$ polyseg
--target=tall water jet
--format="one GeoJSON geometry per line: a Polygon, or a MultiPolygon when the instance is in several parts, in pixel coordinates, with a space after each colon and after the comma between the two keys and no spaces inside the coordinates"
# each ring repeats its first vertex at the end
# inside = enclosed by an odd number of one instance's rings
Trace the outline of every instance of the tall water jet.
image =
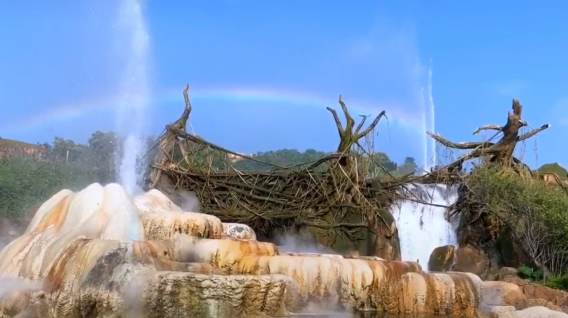
{"type": "Polygon", "coordinates": [[[119,5],[118,28],[119,42],[125,45],[123,52],[126,58],[124,71],[121,80],[121,95],[120,104],[117,111],[117,128],[120,135],[125,137],[122,151],[118,165],[119,181],[131,195],[139,190],[141,175],[137,170],[137,163],[141,160],[145,150],[145,143],[143,139],[143,129],[145,122],[145,113],[150,100],[148,73],[149,45],[149,37],[143,16],[141,0],[122,0],[119,5]]]}
{"type": "Polygon", "coordinates": [[[436,148],[436,142],[434,139],[427,137],[426,131],[435,132],[435,109],[432,91],[432,71],[431,60],[426,79],[426,87],[421,90],[422,117],[423,141],[424,170],[428,171],[432,167],[437,167],[436,148]]]}
{"type": "Polygon", "coordinates": [[[425,91],[423,87],[420,93],[421,99],[420,99],[422,111],[422,123],[421,127],[422,133],[422,140],[423,162],[423,168],[424,172],[429,171],[430,167],[428,143],[428,136],[425,131],[428,131],[427,120],[427,114],[425,96],[425,91]]]}
{"type": "MultiPolygon", "coordinates": [[[[432,87],[433,86],[432,81],[432,63],[430,60],[430,65],[428,70],[427,87],[427,93],[426,104],[429,117],[428,126],[428,130],[435,134],[435,107],[433,98],[432,87]]],[[[429,153],[431,157],[431,167],[437,167],[436,141],[430,137],[430,149],[429,153]]]]}

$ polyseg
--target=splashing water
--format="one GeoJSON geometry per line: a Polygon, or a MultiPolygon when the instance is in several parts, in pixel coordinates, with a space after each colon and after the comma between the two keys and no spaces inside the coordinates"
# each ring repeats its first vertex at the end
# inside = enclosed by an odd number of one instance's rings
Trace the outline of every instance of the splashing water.
{"type": "Polygon", "coordinates": [[[145,122],[145,114],[149,99],[148,63],[149,53],[149,38],[142,11],[141,0],[122,0],[120,4],[118,23],[120,37],[119,42],[125,44],[126,61],[121,86],[122,99],[117,114],[117,126],[119,134],[126,137],[123,147],[118,169],[119,175],[119,181],[125,188],[128,193],[132,195],[140,191],[141,175],[137,170],[137,164],[145,152],[145,144],[143,140],[143,129],[145,122]]]}
{"type": "Polygon", "coordinates": [[[427,266],[431,252],[437,247],[447,245],[453,245],[457,247],[457,242],[456,231],[459,220],[455,220],[453,224],[446,220],[446,206],[453,204],[457,200],[458,196],[456,187],[447,188],[445,185],[438,184],[434,185],[426,185],[408,186],[408,191],[418,199],[440,206],[434,206],[418,203],[408,200],[404,200],[390,209],[396,221],[400,239],[402,260],[407,261],[418,261],[422,266],[424,270],[427,270],[427,266]]]}

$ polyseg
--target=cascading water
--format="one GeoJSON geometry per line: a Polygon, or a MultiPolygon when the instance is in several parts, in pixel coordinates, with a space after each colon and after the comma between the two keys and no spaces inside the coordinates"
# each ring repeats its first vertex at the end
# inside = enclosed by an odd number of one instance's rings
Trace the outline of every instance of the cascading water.
{"type": "Polygon", "coordinates": [[[453,220],[449,223],[446,219],[447,206],[456,202],[458,196],[456,187],[449,187],[439,184],[425,185],[407,186],[408,192],[405,196],[414,196],[419,200],[430,203],[432,205],[419,203],[409,200],[404,200],[395,205],[390,209],[396,221],[400,239],[402,260],[407,261],[417,261],[422,265],[423,269],[427,270],[427,266],[431,252],[437,247],[447,245],[453,245],[457,247],[457,242],[456,231],[459,220],[453,220]]]}
{"type": "Polygon", "coordinates": [[[120,135],[125,137],[118,168],[119,180],[129,194],[134,194],[140,190],[141,173],[138,172],[137,166],[145,151],[145,143],[143,139],[143,129],[145,122],[145,113],[149,103],[148,59],[149,55],[149,38],[142,11],[141,0],[121,0],[119,9],[118,26],[119,42],[126,45],[124,51],[126,60],[124,73],[122,73],[121,100],[117,113],[117,128],[120,135]]]}
{"type": "MultiPolygon", "coordinates": [[[[426,205],[409,200],[404,200],[391,208],[391,212],[396,220],[400,238],[402,259],[406,261],[418,261],[426,270],[431,252],[437,247],[447,245],[453,245],[457,247],[457,239],[456,230],[460,219],[452,220],[453,224],[446,220],[447,207],[456,202],[458,196],[456,187],[447,187],[441,184],[421,185],[407,187],[409,193],[404,194],[414,195],[418,200],[430,203],[426,205]]],[[[426,89],[422,89],[423,121],[423,128],[428,131],[435,132],[435,109],[432,91],[432,68],[430,60],[427,76],[426,89]]],[[[424,163],[424,170],[427,171],[437,166],[437,160],[435,152],[436,141],[428,137],[424,131],[423,139],[424,163]]]]}

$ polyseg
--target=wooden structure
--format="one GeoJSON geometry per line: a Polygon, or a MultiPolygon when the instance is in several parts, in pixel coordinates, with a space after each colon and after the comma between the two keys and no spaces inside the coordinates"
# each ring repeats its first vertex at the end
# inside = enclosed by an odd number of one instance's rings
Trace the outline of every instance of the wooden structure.
{"type": "MultiPolygon", "coordinates": [[[[225,222],[237,222],[249,224],[261,239],[272,239],[277,235],[289,231],[309,230],[321,244],[338,249],[352,250],[357,249],[366,254],[376,255],[389,259],[401,259],[396,224],[389,210],[397,195],[397,187],[401,185],[400,180],[392,177],[384,181],[368,179],[368,168],[373,156],[365,152],[359,141],[371,133],[386,114],[382,112],[363,130],[366,116],[356,125],[340,95],[339,103],[346,119],[343,126],[335,109],[327,107],[336,125],[340,139],[336,153],[316,161],[296,166],[284,167],[263,163],[268,168],[263,171],[246,171],[239,169],[234,159],[239,156],[238,164],[258,159],[237,153],[211,143],[186,131],[186,127],[192,109],[187,86],[184,91],[185,108],[181,117],[175,122],[167,126],[154,149],[155,156],[150,177],[151,185],[174,198],[179,190],[194,192],[199,201],[201,212],[217,216],[225,222]]],[[[373,163],[376,168],[381,166],[377,163],[373,163]]]]}

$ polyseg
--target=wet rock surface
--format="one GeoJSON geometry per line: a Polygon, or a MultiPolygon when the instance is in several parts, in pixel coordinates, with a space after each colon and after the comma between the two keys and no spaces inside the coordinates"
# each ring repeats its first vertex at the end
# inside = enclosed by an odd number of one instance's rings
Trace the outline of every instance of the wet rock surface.
{"type": "Polygon", "coordinates": [[[455,254],[455,247],[452,245],[442,246],[438,247],[432,251],[428,264],[428,271],[437,271],[441,272],[450,270],[454,262],[455,254]]]}
{"type": "MultiPolygon", "coordinates": [[[[258,241],[247,225],[224,224],[217,218],[205,214],[183,211],[160,192],[153,190],[132,200],[118,184],[104,186],[94,184],[76,194],[64,189],[39,207],[24,233],[0,250],[0,317],[192,317],[288,317],[296,315],[316,317],[352,315],[356,312],[363,317],[386,317],[407,314],[416,317],[440,314],[455,317],[479,317],[482,301],[487,293],[481,280],[476,274],[451,271],[426,273],[417,262],[387,261],[379,257],[367,257],[354,254],[346,255],[303,253],[283,253],[272,243],[258,241]]],[[[495,294],[503,295],[501,303],[513,303],[518,307],[542,303],[538,301],[530,303],[520,296],[515,286],[495,284],[495,294]]],[[[526,296],[525,287],[518,286],[526,296]]]]}
{"type": "Polygon", "coordinates": [[[484,277],[486,276],[489,270],[489,261],[485,253],[481,250],[470,245],[468,245],[459,248],[456,252],[456,257],[455,262],[452,267],[452,270],[473,273],[479,276],[484,277]]]}
{"type": "Polygon", "coordinates": [[[499,280],[491,281],[485,281],[483,284],[483,303],[481,308],[488,316],[495,317],[568,317],[567,310],[566,301],[568,293],[563,291],[557,290],[519,278],[516,274],[518,272],[513,268],[503,268],[492,275],[499,280]],[[497,307],[509,306],[516,310],[516,316],[510,316],[509,310],[497,307]]]}

